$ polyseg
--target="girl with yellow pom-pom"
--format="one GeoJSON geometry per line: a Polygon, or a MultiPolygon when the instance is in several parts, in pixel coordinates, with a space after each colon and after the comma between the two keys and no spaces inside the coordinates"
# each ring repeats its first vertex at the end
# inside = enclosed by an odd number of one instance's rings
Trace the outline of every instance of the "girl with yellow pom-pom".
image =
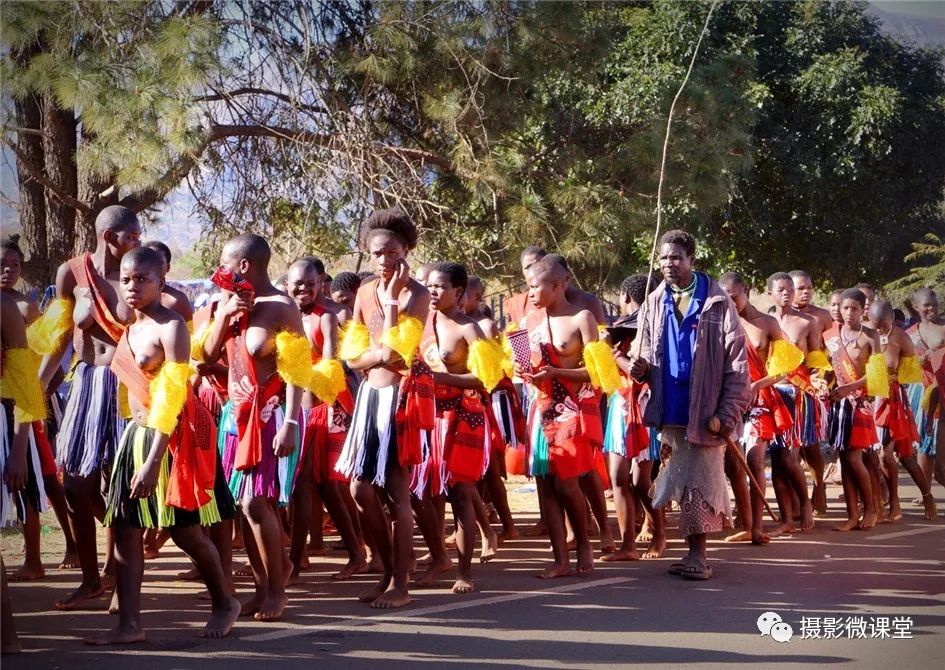
{"type": "Polygon", "coordinates": [[[542,578],[556,578],[570,574],[570,564],[565,533],[564,513],[566,509],[573,528],[577,551],[577,573],[588,574],[593,568],[593,554],[587,534],[586,499],[577,479],[595,467],[595,451],[599,452],[604,439],[600,410],[600,392],[611,393],[620,386],[619,374],[610,346],[599,341],[597,322],[591,313],[568,302],[565,296],[568,280],[568,272],[555,256],[546,256],[531,267],[528,274],[529,296],[536,309],[525,318],[532,349],[532,371],[516,370],[535,391],[529,413],[529,434],[531,438],[530,473],[537,477],[538,489],[552,545],[554,564],[538,576],[542,578]]]}
{"type": "MultiPolygon", "coordinates": [[[[145,634],[140,621],[140,593],[143,568],[143,533],[146,528],[162,527],[169,529],[175,544],[186,552],[207,584],[212,601],[212,613],[202,635],[217,638],[226,636],[240,612],[239,602],[230,596],[217,551],[200,529],[201,522],[220,515],[206,515],[206,505],[212,501],[215,483],[215,432],[212,418],[197,400],[189,383],[190,341],[186,324],[180,315],[161,304],[161,258],[153,249],[139,248],[128,252],[121,261],[119,285],[123,301],[135,313],[135,321],[121,336],[111,367],[126,390],[132,417],[119,443],[112,469],[105,522],[114,529],[119,617],[117,627],[87,640],[90,644],[103,645],[144,641],[145,634]]],[[[216,495],[227,495],[222,481],[216,495]]]]}
{"type": "Polygon", "coordinates": [[[873,486],[863,455],[878,443],[873,408],[872,397],[889,397],[889,377],[876,331],[863,329],[862,321],[866,300],[865,295],[857,289],[847,289],[841,295],[840,311],[843,322],[826,332],[823,337],[839,385],[830,393],[833,404],[831,409],[830,440],[840,453],[842,479],[848,519],[835,530],[871,529],[877,522],[878,510],[873,486]],[[858,500],[864,504],[864,514],[861,521],[859,517],[858,500]]]}
{"type": "Polygon", "coordinates": [[[406,256],[417,244],[418,234],[414,223],[398,209],[375,211],[362,225],[360,239],[361,249],[368,254],[377,277],[359,287],[352,320],[346,328],[338,355],[353,369],[363,371],[367,377],[358,390],[351,426],[336,469],[352,479],[352,492],[363,516],[365,532],[373,537],[385,571],[379,583],[358,597],[376,608],[397,608],[410,603],[407,587],[413,528],[408,468],[421,460],[421,435],[433,428],[434,412],[432,376],[415,359],[429,307],[429,292],[410,276],[406,256]],[[386,494],[391,520],[386,516],[379,494],[386,494]]]}

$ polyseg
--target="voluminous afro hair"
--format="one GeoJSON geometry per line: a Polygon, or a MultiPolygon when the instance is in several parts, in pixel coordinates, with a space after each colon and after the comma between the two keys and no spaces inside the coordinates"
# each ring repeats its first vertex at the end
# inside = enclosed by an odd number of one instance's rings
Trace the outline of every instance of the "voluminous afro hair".
{"type": "Polygon", "coordinates": [[[2,251],[11,251],[17,254],[22,263],[24,260],[24,255],[18,243],[20,238],[19,234],[14,234],[2,240],[2,251]]]}
{"type": "Polygon", "coordinates": [[[366,249],[371,235],[380,231],[388,232],[396,237],[410,250],[416,248],[419,236],[416,226],[404,212],[395,208],[374,211],[362,224],[359,233],[359,243],[362,249],[366,249]]]}

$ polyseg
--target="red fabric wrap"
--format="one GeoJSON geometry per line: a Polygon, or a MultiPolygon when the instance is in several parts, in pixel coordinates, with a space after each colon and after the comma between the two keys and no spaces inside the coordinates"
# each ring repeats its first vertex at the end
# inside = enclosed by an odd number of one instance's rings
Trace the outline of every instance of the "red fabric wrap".
{"type": "MultiPolygon", "coordinates": [[[[750,411],[750,419],[759,439],[769,440],[789,430],[794,422],[793,415],[780,394],[774,388],[769,386],[758,391],[755,397],[752,409],[759,409],[768,411],[750,411]]],[[[767,376],[766,362],[762,361],[759,353],[747,336],[745,340],[747,350],[750,378],[753,383],[767,376]]],[[[810,386],[809,372],[804,365],[793,372],[791,376],[798,376],[807,371],[807,386],[810,386]]]]}
{"type": "Polygon", "coordinates": [[[231,332],[226,341],[227,357],[230,363],[231,384],[229,394],[234,406],[237,428],[238,442],[234,462],[234,469],[241,471],[249,470],[258,465],[262,457],[262,431],[266,421],[263,416],[264,408],[270,403],[270,399],[281,396],[285,385],[278,373],[273,373],[264,384],[259,384],[254,362],[245,345],[245,327],[242,327],[240,333],[235,335],[231,332]]]}
{"type": "MultiPolygon", "coordinates": [[[[603,442],[603,430],[600,412],[600,392],[590,384],[561,379],[553,379],[537,385],[538,393],[535,401],[537,416],[548,443],[550,466],[550,474],[565,479],[584,474],[595,468],[594,450],[601,450],[603,442]]],[[[536,309],[526,316],[532,351],[532,366],[536,371],[545,366],[560,367],[560,357],[551,342],[550,323],[545,309],[536,309]]]]}
{"type": "Polygon", "coordinates": [[[400,385],[395,419],[397,435],[398,458],[400,466],[412,466],[422,462],[421,431],[433,431],[436,411],[434,386],[432,370],[416,355],[409,371],[400,385]]]}
{"type": "Polygon", "coordinates": [[[913,455],[913,444],[919,442],[920,438],[914,416],[906,394],[906,389],[896,381],[890,381],[890,389],[889,398],[877,398],[875,412],[875,424],[880,427],[887,427],[893,440],[895,448],[901,457],[907,457],[913,455]]]}
{"type": "Polygon", "coordinates": [[[44,477],[56,475],[58,470],[53,450],[45,430],[45,425],[43,421],[36,421],[31,424],[34,438],[39,456],[41,473],[44,477]]]}
{"type": "MultiPolygon", "coordinates": [[[[171,466],[164,503],[180,509],[194,511],[211,500],[210,492],[214,487],[216,472],[216,456],[217,428],[212,416],[205,406],[199,402],[192,387],[188,386],[186,402],[174,432],[170,437],[168,448],[171,458],[171,466]]],[[[153,376],[142,371],[136,361],[125,332],[120,339],[110,368],[141,405],[150,408],[150,396],[149,385],[153,376]]]]}
{"type": "Polygon", "coordinates": [[[126,328],[125,324],[121,323],[114,314],[102,292],[103,286],[108,283],[97,271],[93,265],[91,253],[85,253],[80,256],[69,259],[68,263],[77,283],[77,287],[89,289],[91,301],[91,314],[93,319],[110,338],[117,344],[126,328]]]}
{"type": "Polygon", "coordinates": [[[650,437],[648,428],[644,424],[640,398],[648,391],[648,385],[625,377],[629,382],[622,386],[618,391],[624,401],[625,429],[624,439],[626,454],[626,458],[631,459],[649,449],[650,437]]]}

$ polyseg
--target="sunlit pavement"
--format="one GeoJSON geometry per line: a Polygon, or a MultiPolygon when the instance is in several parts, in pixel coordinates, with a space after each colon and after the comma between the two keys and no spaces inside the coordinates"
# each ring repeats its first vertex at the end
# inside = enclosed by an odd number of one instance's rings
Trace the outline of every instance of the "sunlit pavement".
{"type": "MultiPolygon", "coordinates": [[[[289,592],[290,602],[283,622],[265,624],[241,618],[228,639],[210,642],[196,637],[210,606],[196,597],[201,584],[176,580],[176,573],[190,566],[181,552],[168,545],[159,559],[147,563],[142,607],[148,642],[105,649],[84,646],[80,639],[114,625],[116,618],[105,613],[106,599],[93,602],[94,610],[64,613],[50,607],[77,584],[78,573],[49,569],[43,581],[11,585],[17,626],[26,652],[3,660],[3,668],[81,668],[129,666],[136,670],[208,667],[439,668],[447,667],[606,668],[635,664],[672,666],[694,663],[723,667],[747,663],[817,665],[846,664],[858,668],[930,668],[939,666],[945,629],[945,522],[926,522],[911,501],[917,494],[907,477],[902,479],[904,520],[866,532],[833,532],[843,513],[836,486],[830,488],[831,510],[813,532],[773,540],[769,546],[731,545],[718,540],[709,543],[714,579],[696,583],[666,574],[669,564],[684,553],[678,531],[670,529],[670,547],[661,560],[617,564],[598,562],[591,576],[542,581],[533,575],[551,559],[546,538],[524,538],[504,544],[493,563],[473,566],[478,593],[464,596],[451,594],[449,577],[433,589],[413,590],[414,604],[400,611],[375,612],[354,597],[377,577],[361,576],[342,584],[328,578],[343,563],[341,551],[318,559],[289,592]],[[793,639],[783,643],[759,632],[758,617],[770,610],[792,628],[793,639]]],[[[240,578],[240,596],[248,596],[252,581],[240,578]]],[[[518,515],[520,529],[532,524],[535,515],[518,515]]],[[[18,560],[6,553],[8,571],[18,560]]]]}

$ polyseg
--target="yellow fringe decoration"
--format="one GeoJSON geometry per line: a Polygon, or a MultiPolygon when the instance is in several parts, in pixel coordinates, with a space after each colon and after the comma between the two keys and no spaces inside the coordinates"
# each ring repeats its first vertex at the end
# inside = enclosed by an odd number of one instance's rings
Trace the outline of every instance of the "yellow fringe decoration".
{"type": "Polygon", "coordinates": [[[395,327],[385,331],[382,338],[382,343],[398,353],[407,365],[410,365],[421,341],[424,328],[422,323],[416,318],[402,315],[398,318],[398,323],[395,327]]]}
{"type": "Polygon", "coordinates": [[[888,398],[889,394],[889,375],[884,356],[881,354],[874,354],[869,357],[866,366],[866,386],[867,394],[874,397],[888,398]]]}
{"type": "Polygon", "coordinates": [[[829,371],[832,370],[832,366],[825,351],[821,350],[809,351],[805,360],[809,368],[825,371],[829,371]]]}
{"type": "Polygon", "coordinates": [[[24,347],[10,349],[3,353],[2,379],[0,377],[0,397],[14,400],[14,419],[19,423],[28,423],[45,420],[47,414],[44,394],[38,371],[40,359],[31,349],[24,347]]]}
{"type": "Polygon", "coordinates": [[[923,374],[921,366],[916,356],[906,356],[900,358],[899,366],[897,372],[897,378],[900,384],[904,384],[919,383],[923,382],[923,374]]]}
{"type": "Polygon", "coordinates": [[[514,370],[513,353],[510,342],[508,340],[505,333],[500,334],[501,341],[500,345],[503,355],[502,366],[505,373],[510,379],[514,378],[514,370]]]}
{"type": "Polygon", "coordinates": [[[469,370],[477,379],[481,381],[487,392],[491,392],[505,376],[505,372],[503,368],[504,357],[500,344],[494,340],[488,339],[483,339],[474,341],[469,349],[467,360],[467,366],[469,370]]]}
{"type": "Polygon", "coordinates": [[[150,409],[146,426],[166,435],[173,434],[186,401],[188,385],[191,369],[188,363],[180,362],[165,362],[161,367],[158,373],[151,381],[149,385],[150,401],[150,409]]]}
{"type": "MultiPolygon", "coordinates": [[[[204,345],[211,331],[213,321],[209,320],[201,325],[197,332],[192,335],[191,344],[190,358],[199,363],[205,363],[204,349],[204,345]]],[[[188,322],[189,329],[192,329],[192,322],[188,322]]]]}
{"type": "Polygon", "coordinates": [[[370,335],[366,325],[362,323],[351,320],[342,328],[338,356],[341,360],[352,361],[357,359],[370,349],[370,335]]]}
{"type": "Polygon", "coordinates": [[[334,403],[340,393],[345,389],[347,384],[343,367],[340,361],[333,359],[322,359],[313,366],[313,371],[310,390],[322,401],[330,405],[334,403]]]}
{"type": "Polygon", "coordinates": [[[277,363],[277,370],[281,378],[288,384],[312,391],[312,385],[313,370],[311,360],[312,355],[311,344],[305,336],[287,331],[280,331],[276,337],[277,363]]]}
{"type": "Polygon", "coordinates": [[[926,388],[924,392],[922,397],[921,406],[924,411],[928,412],[929,408],[931,404],[932,394],[936,387],[932,386],[926,388]]]}
{"type": "Polygon", "coordinates": [[[585,344],[583,357],[584,363],[590,377],[592,385],[600,389],[608,395],[619,389],[621,384],[620,374],[611,348],[604,341],[596,341],[585,344]]]}
{"type": "Polygon", "coordinates": [[[44,314],[31,324],[27,329],[27,339],[29,348],[42,356],[49,355],[55,352],[61,344],[62,337],[72,329],[74,304],[70,299],[59,298],[52,301],[48,306],[44,314]]]}
{"type": "Polygon", "coordinates": [[[194,325],[192,320],[187,320],[186,325],[189,335],[193,336],[194,332],[194,325]]]}
{"type": "Polygon", "coordinates": [[[769,375],[782,375],[793,371],[804,362],[804,353],[796,346],[787,340],[781,339],[771,341],[771,348],[766,366],[769,375]]]}

